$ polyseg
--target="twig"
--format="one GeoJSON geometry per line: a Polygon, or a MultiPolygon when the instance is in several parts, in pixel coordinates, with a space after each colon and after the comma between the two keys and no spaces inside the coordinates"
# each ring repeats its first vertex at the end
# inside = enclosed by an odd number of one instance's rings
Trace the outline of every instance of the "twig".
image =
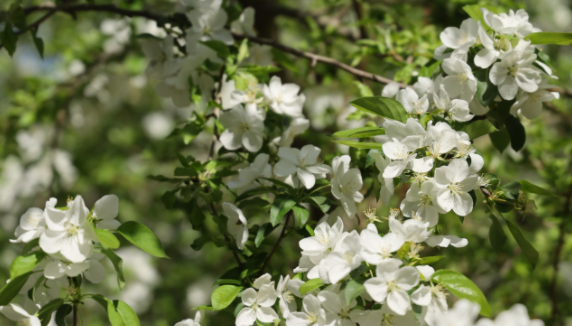
{"type": "MultiPolygon", "coordinates": [[[[310,60],[312,62],[317,62],[327,64],[339,68],[352,74],[359,78],[363,78],[383,84],[394,82],[393,80],[355,68],[332,58],[323,56],[308,52],[306,52],[289,47],[275,41],[258,37],[245,35],[237,33],[233,33],[233,36],[239,39],[243,39],[245,38],[255,43],[268,45],[287,53],[310,60]]],[[[400,88],[407,88],[408,86],[402,83],[398,83],[400,88]]]]}
{"type": "Polygon", "coordinates": [[[360,38],[363,39],[369,38],[365,27],[362,21],[363,17],[362,8],[363,8],[360,3],[356,0],[352,0],[352,4],[357,17],[359,26],[360,34],[360,38]]]}
{"type": "Polygon", "coordinates": [[[566,200],[563,213],[562,220],[559,226],[559,236],[556,247],[554,256],[553,271],[554,269],[550,290],[552,306],[551,319],[550,325],[555,325],[557,317],[559,313],[558,308],[558,294],[557,287],[559,264],[560,263],[561,253],[564,246],[564,240],[566,233],[565,231],[567,224],[570,212],[570,206],[572,199],[572,182],[566,195],[566,200]]]}
{"type": "Polygon", "coordinates": [[[266,267],[270,261],[273,255],[277,249],[279,245],[285,236],[285,232],[289,221],[291,216],[291,213],[289,213],[285,221],[285,223],[280,235],[278,239],[264,263],[259,273],[260,277],[263,273],[266,267]]]}

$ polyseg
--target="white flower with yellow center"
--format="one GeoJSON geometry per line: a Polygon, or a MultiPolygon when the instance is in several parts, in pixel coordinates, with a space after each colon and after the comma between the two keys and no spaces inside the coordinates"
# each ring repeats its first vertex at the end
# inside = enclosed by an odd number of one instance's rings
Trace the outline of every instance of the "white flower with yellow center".
{"type": "Polygon", "coordinates": [[[448,308],[445,290],[441,285],[435,285],[431,283],[430,286],[422,285],[414,292],[411,294],[411,298],[414,303],[420,306],[425,307],[423,319],[431,326],[434,326],[434,321],[438,316],[447,312],[448,308]]]}
{"type": "MultiPolygon", "coordinates": [[[[45,210],[33,207],[35,208],[30,208],[21,216],[19,225],[15,231],[16,240],[10,240],[10,242],[15,243],[27,243],[34,239],[39,238],[44,232],[46,228],[45,215],[45,210]]],[[[46,209],[50,207],[54,208],[57,202],[57,198],[50,198],[46,203],[46,209]]]]}
{"type": "Polygon", "coordinates": [[[334,176],[331,182],[331,187],[332,193],[336,199],[340,200],[345,211],[348,216],[353,217],[357,210],[354,202],[360,203],[364,198],[360,191],[363,185],[361,173],[358,168],[349,168],[351,159],[349,155],[342,155],[344,156],[334,158],[332,162],[332,168],[334,176]]]}
{"type": "Polygon", "coordinates": [[[426,113],[429,107],[429,102],[426,95],[424,95],[420,98],[418,94],[414,90],[410,88],[405,88],[407,89],[399,90],[396,96],[396,100],[401,103],[407,112],[411,115],[420,115],[426,113]]]}
{"type": "Polygon", "coordinates": [[[337,242],[335,247],[329,255],[320,261],[318,268],[319,277],[325,284],[335,284],[349,275],[351,271],[359,267],[362,261],[361,252],[361,248],[359,234],[355,230],[350,233],[344,233],[339,241],[337,242]]]}
{"type": "Polygon", "coordinates": [[[283,318],[287,318],[291,313],[297,310],[296,302],[294,296],[298,297],[302,297],[299,291],[300,286],[305,282],[298,279],[291,280],[289,275],[284,276],[286,277],[281,276],[277,285],[276,290],[278,297],[280,310],[283,318]]]}
{"type": "Polygon", "coordinates": [[[303,311],[299,312],[294,312],[290,313],[286,319],[286,326],[311,326],[313,325],[322,326],[326,325],[326,314],[325,310],[321,307],[321,303],[319,299],[315,296],[311,294],[304,295],[303,304],[303,311]]]}
{"type": "Polygon", "coordinates": [[[476,80],[469,65],[465,62],[456,58],[450,58],[443,60],[442,67],[448,76],[443,79],[443,84],[448,95],[452,98],[459,98],[469,102],[473,99],[477,89],[477,85],[476,80]]]}
{"type": "Polygon", "coordinates": [[[399,268],[402,262],[396,259],[389,259],[378,263],[376,270],[376,277],[368,279],[364,284],[367,293],[377,302],[382,303],[386,302],[389,308],[398,315],[403,316],[411,307],[411,303],[408,291],[414,288],[419,282],[419,271],[414,267],[408,266],[399,268]]]}
{"type": "Polygon", "coordinates": [[[265,274],[253,282],[254,288],[248,288],[242,292],[241,297],[244,307],[238,314],[235,322],[236,326],[249,326],[254,324],[257,320],[264,323],[272,323],[275,319],[279,319],[279,317],[272,307],[277,299],[277,294],[274,288],[274,282],[270,282],[270,274],[265,274]]]}
{"type": "Polygon", "coordinates": [[[421,186],[417,183],[413,183],[407,193],[405,199],[401,203],[400,208],[404,216],[409,217],[416,215],[420,217],[423,222],[428,222],[430,227],[435,226],[438,222],[439,218],[439,214],[445,214],[446,212],[436,203],[436,198],[440,189],[432,178],[423,182],[421,186]]]}
{"type": "Polygon", "coordinates": [[[98,241],[95,233],[87,218],[89,211],[85,205],[82,197],[78,195],[73,201],[70,208],[65,211],[53,208],[48,208],[45,218],[46,219],[47,229],[40,238],[40,246],[46,253],[51,254],[60,253],[64,258],[73,263],[79,263],[84,261],[90,257],[93,251],[93,241],[98,241]]]}
{"type": "Polygon", "coordinates": [[[269,103],[272,110],[279,114],[284,114],[293,117],[298,117],[302,115],[302,108],[305,101],[305,95],[298,95],[300,88],[298,85],[291,83],[283,84],[279,76],[273,76],[268,85],[264,85],[262,89],[262,93],[269,103]]]}
{"type": "Polygon", "coordinates": [[[476,187],[478,179],[477,174],[470,174],[471,171],[467,162],[465,159],[454,159],[446,166],[440,167],[435,170],[435,180],[437,185],[441,188],[437,195],[437,204],[444,210],[448,212],[452,209],[458,216],[465,216],[471,212],[473,207],[473,198],[467,193],[476,187]]]}
{"type": "Polygon", "coordinates": [[[282,177],[291,175],[296,176],[307,189],[311,189],[315,185],[316,177],[324,177],[326,173],[330,172],[330,167],[324,164],[318,163],[317,159],[321,149],[312,145],[306,145],[300,149],[284,147],[279,148],[278,155],[281,159],[274,167],[274,174],[277,176],[282,177]]]}
{"type": "Polygon", "coordinates": [[[405,240],[399,235],[395,233],[389,233],[382,237],[378,234],[377,229],[371,223],[367,228],[362,231],[360,235],[361,251],[361,256],[367,263],[376,265],[383,261],[392,257],[393,253],[400,249],[405,242],[405,240]]]}
{"type": "Polygon", "coordinates": [[[226,129],[220,137],[220,141],[225,148],[229,150],[235,150],[243,146],[250,152],[257,152],[262,147],[264,126],[265,113],[263,109],[258,109],[255,104],[248,104],[244,107],[240,104],[227,111],[221,115],[219,120],[226,129]]]}
{"type": "Polygon", "coordinates": [[[500,62],[495,63],[492,67],[489,75],[490,80],[493,84],[498,86],[499,93],[504,100],[510,100],[514,99],[518,92],[519,88],[526,92],[531,93],[536,92],[542,80],[540,71],[532,66],[538,56],[531,51],[512,51],[505,56],[500,62]]]}
{"type": "Polygon", "coordinates": [[[466,62],[469,48],[477,42],[478,36],[478,27],[477,23],[474,19],[470,18],[463,21],[460,28],[454,27],[447,27],[440,35],[440,39],[445,47],[455,50],[451,53],[451,57],[458,58],[466,62]]]}

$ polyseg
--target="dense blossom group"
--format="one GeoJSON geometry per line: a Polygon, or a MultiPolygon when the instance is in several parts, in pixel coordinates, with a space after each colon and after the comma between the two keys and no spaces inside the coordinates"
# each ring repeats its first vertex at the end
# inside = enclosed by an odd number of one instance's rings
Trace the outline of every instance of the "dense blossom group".
{"type": "MultiPolygon", "coordinates": [[[[448,308],[446,287],[432,278],[436,271],[424,261],[421,252],[425,247],[466,247],[469,241],[454,235],[445,235],[436,229],[441,215],[452,211],[460,217],[470,214],[475,204],[475,190],[488,183],[479,173],[484,165],[484,159],[473,146],[469,133],[454,128],[454,124],[467,122],[491,109],[477,95],[479,82],[490,83],[499,89],[494,102],[510,102],[511,114],[534,118],[540,114],[543,103],[558,97],[548,90],[553,71],[538,57],[538,50],[524,37],[537,30],[528,21],[528,15],[523,11],[496,14],[482,8],[483,20],[466,19],[459,28],[449,27],[441,33],[442,46],[435,50],[435,59],[442,61],[432,78],[419,77],[414,85],[401,89],[397,83],[387,84],[381,95],[401,105],[408,118],[401,121],[388,119],[383,122],[384,134],[378,148],[370,151],[380,185],[379,200],[388,207],[399,183],[410,184],[405,197],[386,217],[378,217],[373,209],[365,212],[369,223],[361,232],[345,230],[343,217],[355,218],[358,211],[356,204],[364,201],[362,173],[348,155],[335,156],[328,165],[320,157],[321,149],[310,144],[299,148],[291,147],[296,136],[305,132],[311,125],[302,113],[306,98],[297,84],[285,83],[275,75],[260,84],[257,78],[231,78],[221,73],[217,80],[212,73],[225,63],[208,42],[215,41],[230,46],[236,44],[230,29],[245,35],[255,35],[253,24],[254,10],[248,7],[233,23],[219,1],[186,0],[191,27],[184,32],[184,45],[179,37],[167,36],[163,39],[147,38],[142,41],[142,49],[150,62],[145,74],[157,79],[156,94],[171,99],[176,106],[187,107],[193,102],[201,113],[216,105],[213,115],[221,132],[217,140],[226,152],[238,152],[246,156],[223,181],[230,192],[240,195],[257,188],[271,187],[274,181],[296,190],[299,195],[316,191],[318,182],[325,179],[340,210],[331,210],[299,244],[302,254],[293,276],[280,276],[277,283],[269,273],[261,274],[239,293],[242,306],[236,313],[236,326],[282,321],[288,326],[317,325],[322,326],[391,325],[394,316],[411,317],[412,322],[434,326],[467,325],[487,326],[492,325],[539,326],[542,321],[530,320],[524,307],[519,305],[499,314],[495,320],[482,319],[474,323],[481,306],[461,299],[452,309],[448,308]],[[288,121],[281,130],[267,130],[267,118],[272,115],[288,121]],[[361,279],[364,291],[348,300],[348,282],[361,279]],[[378,228],[382,218],[387,221],[389,232],[381,235],[378,228]],[[302,285],[319,280],[314,289],[301,291],[302,285]],[[486,71],[486,80],[479,80],[476,73],[486,71]],[[336,219],[332,225],[327,222],[330,216],[336,219]]],[[[44,209],[31,208],[22,216],[16,232],[16,243],[38,242],[32,249],[47,254],[20,292],[25,293],[35,287],[38,307],[58,297],[63,287],[69,297],[79,295],[73,279],[79,275],[94,283],[102,282],[106,270],[99,261],[104,258],[95,229],[116,230],[119,226],[117,197],[109,194],[96,202],[92,211],[87,208],[81,196],[69,201],[66,208],[56,208],[56,199],[49,199],[44,209]]],[[[252,223],[237,203],[225,199],[221,204],[226,229],[240,253],[247,250],[252,223]]],[[[15,303],[0,308],[4,315],[23,324],[40,325],[38,317],[15,303]]],[[[263,66],[270,63],[268,47],[249,44],[250,54],[234,63],[238,66],[253,63],[263,66]]],[[[202,311],[192,319],[182,321],[176,326],[200,326],[202,311]]]]}
{"type": "MultiPolygon", "coordinates": [[[[547,91],[552,72],[537,56],[538,50],[524,37],[537,30],[528,21],[528,15],[523,11],[496,14],[482,8],[483,21],[466,19],[459,28],[449,27],[441,33],[442,46],[435,50],[435,59],[442,61],[432,78],[419,77],[413,87],[400,88],[397,83],[387,84],[381,96],[396,99],[410,117],[404,121],[386,119],[383,124],[385,131],[380,148],[369,152],[379,172],[380,201],[388,206],[398,183],[410,183],[406,196],[387,218],[390,233],[380,234],[376,226],[380,219],[373,210],[365,212],[370,224],[360,232],[344,230],[342,216],[354,217],[357,212],[356,204],[363,201],[361,170],[351,167],[350,155],[335,156],[329,166],[319,159],[321,149],[309,144],[297,149],[290,147],[295,136],[304,132],[310,126],[302,112],[305,99],[298,85],[283,82],[275,75],[265,84],[249,78],[238,87],[237,80],[223,75],[217,82],[198,67],[209,60],[216,63],[218,59],[212,49],[197,41],[216,40],[233,45],[232,34],[224,28],[228,18],[218,2],[192,1],[189,17],[193,27],[186,33],[186,54],[173,55],[173,40],[168,37],[161,43],[152,39],[144,44],[151,62],[147,72],[161,80],[157,87],[158,95],[171,97],[176,105],[187,106],[191,98],[186,92],[190,81],[200,89],[201,100],[195,100],[200,110],[210,100],[218,100],[222,109],[219,120],[224,129],[218,140],[227,151],[245,151],[254,157],[250,164],[239,164],[237,174],[226,181],[228,187],[239,195],[249,190],[272,185],[271,178],[303,191],[313,191],[318,179],[330,179],[331,193],[343,210],[333,211],[337,220],[333,225],[327,223],[328,215],[314,228],[312,236],[300,240],[301,256],[295,277],[281,276],[277,285],[269,273],[261,276],[240,294],[243,306],[236,316],[236,326],[246,326],[283,320],[288,326],[309,325],[389,325],[393,316],[413,316],[413,306],[422,307],[422,316],[412,319],[429,325],[473,325],[480,306],[462,299],[449,312],[445,287],[432,281],[433,267],[422,264],[420,253],[424,246],[465,247],[469,242],[454,235],[439,234],[436,229],[440,215],[451,211],[462,217],[471,213],[476,199],[474,191],[488,182],[478,174],[485,162],[473,146],[469,134],[452,127],[455,123],[467,122],[491,109],[477,94],[479,83],[490,83],[499,89],[494,102],[511,101],[511,114],[533,118],[539,115],[543,102],[556,98],[557,94],[547,91]],[[365,266],[370,266],[364,294],[347,303],[344,287],[347,281],[356,277],[365,266]],[[287,118],[290,124],[279,134],[264,127],[270,112],[287,118]],[[321,280],[323,286],[303,294],[299,291],[305,280],[321,280]],[[476,77],[478,70],[487,71],[485,81],[476,77]],[[220,90],[219,96],[212,97],[214,88],[220,90]]],[[[235,240],[239,250],[246,250],[251,223],[237,204],[222,202],[228,232],[235,240]]],[[[482,319],[476,325],[501,324],[512,317],[511,325],[540,324],[539,320],[530,322],[524,307],[518,305],[499,315],[496,321],[482,319]]],[[[237,21],[231,23],[233,31],[253,36],[253,9],[247,8],[237,21]]],[[[201,316],[181,322],[176,325],[198,325],[201,316]]],[[[250,50],[259,52],[258,46],[250,46],[250,50]]]]}

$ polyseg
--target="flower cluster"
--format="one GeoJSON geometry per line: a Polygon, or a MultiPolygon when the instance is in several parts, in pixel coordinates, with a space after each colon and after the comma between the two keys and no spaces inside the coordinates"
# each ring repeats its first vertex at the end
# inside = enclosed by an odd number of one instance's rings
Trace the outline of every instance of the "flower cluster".
{"type": "MultiPolygon", "coordinates": [[[[18,293],[23,295],[23,307],[16,303],[0,307],[0,311],[8,318],[24,325],[44,325],[55,318],[56,310],[64,317],[72,310],[71,306],[81,304],[85,298],[94,298],[95,294],[83,294],[81,288],[84,279],[96,284],[100,283],[106,278],[106,270],[101,261],[106,257],[111,260],[118,274],[118,282],[121,288],[124,283],[121,258],[112,250],[119,248],[120,243],[112,232],[120,233],[128,240],[139,247],[157,256],[165,256],[158,244],[158,240],[145,226],[133,221],[122,224],[116,220],[119,210],[119,201],[116,195],[107,195],[97,200],[91,210],[87,208],[82,197],[78,195],[73,200],[69,198],[65,207],[57,207],[57,198],[49,198],[44,209],[31,207],[21,216],[19,225],[15,232],[16,239],[11,243],[25,243],[24,252],[14,260],[11,266],[11,279],[6,286],[11,288],[10,293],[3,296],[3,300],[11,301],[18,293]]],[[[98,295],[98,300],[104,303],[107,299],[98,295]]]]}
{"type": "Polygon", "coordinates": [[[511,308],[498,314],[495,320],[483,318],[475,322],[480,309],[479,305],[464,299],[457,302],[451,310],[435,319],[435,325],[440,326],[458,325],[465,326],[494,326],[507,325],[530,326],[543,326],[544,322],[540,320],[536,319],[531,320],[528,315],[527,308],[520,304],[516,304],[511,308]]]}
{"type": "Polygon", "coordinates": [[[550,78],[556,78],[548,65],[542,60],[538,49],[525,37],[531,33],[541,31],[530,24],[527,12],[521,9],[515,12],[497,14],[481,8],[484,24],[471,18],[464,20],[460,27],[448,27],[439,35],[443,45],[435,49],[435,59],[443,60],[442,69],[447,76],[438,75],[434,80],[422,77],[414,89],[419,93],[431,92],[436,93],[443,86],[451,98],[457,97],[468,102],[472,112],[479,115],[484,114],[490,109],[476,98],[477,80],[473,72],[477,70],[487,70],[488,81],[497,87],[501,100],[510,101],[516,99],[512,104],[511,113],[515,114],[519,111],[528,119],[536,118],[542,112],[542,104],[560,97],[558,93],[548,91],[550,78]]]}

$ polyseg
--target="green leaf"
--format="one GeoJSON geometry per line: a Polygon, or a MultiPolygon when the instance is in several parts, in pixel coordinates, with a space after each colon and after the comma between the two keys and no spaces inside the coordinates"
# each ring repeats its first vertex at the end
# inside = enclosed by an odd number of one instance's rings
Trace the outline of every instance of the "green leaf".
{"type": "Polygon", "coordinates": [[[470,123],[462,128],[462,131],[466,132],[471,140],[482,136],[488,134],[498,131],[493,124],[486,120],[478,120],[470,123]]]}
{"type": "Polygon", "coordinates": [[[42,326],[46,326],[50,322],[52,315],[52,313],[56,311],[64,304],[64,300],[60,298],[53,300],[42,306],[42,307],[38,312],[38,318],[40,319],[41,323],[42,326]]]}
{"type": "Polygon", "coordinates": [[[10,282],[5,285],[0,291],[0,306],[4,306],[9,304],[12,300],[19,292],[25,284],[32,273],[33,272],[28,272],[10,280],[10,282]]]}
{"type": "Polygon", "coordinates": [[[377,127],[362,127],[348,130],[339,131],[333,134],[332,137],[345,138],[365,138],[385,134],[385,129],[377,127]]]}
{"type": "Polygon", "coordinates": [[[494,146],[497,150],[502,153],[510,143],[510,136],[506,128],[504,128],[499,131],[488,134],[494,146]]]}
{"type": "Polygon", "coordinates": [[[510,200],[515,200],[518,198],[521,186],[520,182],[513,181],[500,186],[503,191],[504,197],[505,197],[510,200]]]}
{"type": "Polygon", "coordinates": [[[510,115],[506,118],[505,123],[506,129],[510,136],[511,146],[516,152],[523,148],[526,140],[526,135],[524,127],[518,118],[513,116],[514,115],[510,115]]]}
{"type": "Polygon", "coordinates": [[[523,235],[518,226],[511,221],[507,220],[503,215],[503,218],[507,224],[508,228],[515,239],[517,243],[531,264],[533,269],[534,269],[537,263],[539,258],[539,254],[538,252],[523,235]]]}
{"type": "Polygon", "coordinates": [[[201,306],[194,307],[190,310],[207,310],[212,311],[213,309],[213,307],[209,305],[205,305],[201,306]]]}
{"type": "Polygon", "coordinates": [[[21,275],[25,274],[34,270],[41,262],[46,256],[46,254],[39,251],[34,252],[19,256],[14,259],[10,267],[10,279],[13,279],[21,275]]]}
{"type": "Polygon", "coordinates": [[[91,298],[97,302],[106,310],[108,314],[108,318],[112,326],[140,326],[139,320],[137,316],[131,307],[124,302],[119,300],[112,301],[100,295],[92,295],[91,298]]]}
{"type": "Polygon", "coordinates": [[[257,234],[255,238],[255,246],[258,248],[266,236],[267,236],[278,226],[273,226],[269,223],[265,223],[258,229],[257,234]]]}
{"type": "Polygon", "coordinates": [[[30,33],[35,46],[42,59],[44,58],[44,43],[42,39],[38,37],[37,36],[35,31],[33,30],[35,29],[30,29],[30,33]]]}
{"type": "Polygon", "coordinates": [[[527,193],[532,193],[541,195],[554,197],[559,198],[561,198],[559,196],[548,190],[535,185],[525,180],[521,180],[518,182],[522,185],[521,186],[520,190],[527,193]]]}
{"type": "Polygon", "coordinates": [[[296,201],[284,195],[279,195],[275,197],[270,210],[270,221],[274,227],[275,226],[278,225],[286,213],[287,213],[296,205],[296,201]]]}
{"type": "Polygon", "coordinates": [[[104,248],[109,249],[118,249],[120,245],[119,241],[110,231],[103,229],[96,228],[95,231],[96,237],[97,235],[98,240],[104,248]]]}
{"type": "Polygon", "coordinates": [[[368,86],[364,84],[359,81],[354,81],[354,83],[358,88],[361,97],[371,97],[373,96],[373,92],[372,91],[368,86]]]}
{"type": "Polygon", "coordinates": [[[63,304],[65,305],[60,306],[57,311],[55,317],[55,321],[57,326],[66,326],[65,318],[68,315],[73,311],[73,309],[72,305],[67,304],[63,304]]]}
{"type": "Polygon", "coordinates": [[[507,237],[498,219],[492,214],[488,215],[492,221],[492,224],[489,230],[489,240],[493,249],[498,250],[502,249],[506,242],[507,237]]]}
{"type": "Polygon", "coordinates": [[[258,187],[260,188],[256,188],[246,191],[237,197],[236,197],[235,201],[238,202],[242,201],[243,200],[252,196],[269,193],[268,192],[268,189],[264,187],[258,187]]]}
{"type": "Polygon", "coordinates": [[[14,33],[13,28],[11,24],[6,24],[2,33],[0,33],[0,42],[1,40],[3,46],[8,52],[10,56],[14,56],[13,55],[16,49],[16,44],[18,40],[18,35],[14,33]]]}
{"type": "Polygon", "coordinates": [[[194,206],[193,206],[191,211],[188,215],[189,223],[190,221],[193,230],[201,230],[203,223],[206,218],[205,216],[202,208],[198,206],[198,205],[195,200],[194,206]]]}
{"type": "Polygon", "coordinates": [[[382,148],[382,146],[380,143],[372,142],[362,142],[350,140],[345,140],[331,139],[331,141],[337,143],[348,146],[361,149],[378,149],[378,150],[382,148]]]}
{"type": "Polygon", "coordinates": [[[119,300],[112,300],[114,301],[107,300],[107,307],[108,317],[110,322],[112,326],[140,326],[140,322],[136,314],[130,306],[124,302],[119,300]]]}
{"type": "Polygon", "coordinates": [[[130,242],[144,251],[156,257],[163,258],[169,258],[165,253],[159,240],[153,232],[143,224],[133,221],[129,221],[122,224],[117,230],[117,231],[130,242]]]}
{"type": "Polygon", "coordinates": [[[432,264],[440,260],[446,256],[427,256],[429,257],[424,257],[416,264],[421,265],[427,265],[432,264]]]}
{"type": "Polygon", "coordinates": [[[309,196],[305,198],[310,198],[309,203],[315,206],[321,210],[324,214],[327,213],[330,208],[330,205],[328,204],[327,197],[323,196],[309,196]]]}
{"type": "Polygon", "coordinates": [[[491,317],[491,310],[488,302],[486,298],[479,288],[469,279],[462,274],[451,270],[439,270],[432,275],[431,279],[439,283],[445,287],[456,296],[461,299],[467,299],[480,305],[481,309],[480,314],[486,317],[491,317]]]}
{"type": "Polygon", "coordinates": [[[475,74],[477,81],[477,90],[475,96],[484,107],[486,107],[491,104],[498,95],[498,90],[497,86],[493,84],[488,77],[488,72],[484,70],[478,70],[475,74]]]}
{"type": "Polygon", "coordinates": [[[230,51],[228,46],[222,42],[221,41],[213,40],[208,40],[210,41],[206,41],[200,42],[210,48],[216,52],[218,57],[224,60],[230,55],[230,51]]]}
{"type": "Polygon", "coordinates": [[[367,278],[360,277],[360,278],[353,279],[348,281],[344,289],[344,295],[346,302],[346,304],[350,305],[350,303],[363,293],[365,292],[365,288],[363,284],[367,278]]]}
{"type": "Polygon", "coordinates": [[[324,285],[324,284],[320,278],[316,278],[308,281],[301,285],[299,290],[301,295],[304,295],[324,285]]]}
{"type": "Polygon", "coordinates": [[[238,206],[238,208],[243,209],[250,206],[253,206],[257,208],[263,209],[267,209],[272,204],[265,199],[258,197],[242,201],[238,206]]]}
{"type": "Polygon", "coordinates": [[[237,57],[237,63],[239,63],[249,56],[248,45],[248,40],[246,37],[241,43],[241,45],[240,45],[237,57]]]}
{"type": "Polygon", "coordinates": [[[389,119],[399,121],[405,123],[409,117],[409,116],[404,107],[397,101],[393,99],[379,96],[372,97],[365,97],[359,98],[349,103],[358,109],[389,119]]]}
{"type": "Polygon", "coordinates": [[[297,205],[292,208],[293,213],[300,228],[305,225],[308,220],[310,216],[310,212],[305,208],[297,205]]]}
{"type": "Polygon", "coordinates": [[[375,163],[375,156],[379,154],[382,155],[383,153],[383,151],[379,149],[373,149],[369,151],[368,152],[366,159],[366,167],[368,167],[372,164],[375,163]]]}
{"type": "Polygon", "coordinates": [[[549,44],[564,45],[568,45],[572,44],[572,33],[543,32],[532,33],[527,35],[524,39],[526,40],[530,40],[532,44],[549,44]]]}
{"type": "Polygon", "coordinates": [[[100,252],[109,258],[113,265],[117,274],[117,279],[119,288],[121,289],[123,288],[125,284],[125,280],[122,266],[123,262],[121,258],[112,250],[108,249],[104,249],[100,252]]]}
{"type": "Polygon", "coordinates": [[[176,197],[175,193],[179,190],[170,190],[172,191],[167,191],[162,195],[161,199],[166,209],[172,209],[176,201],[176,197]]]}
{"type": "Polygon", "coordinates": [[[211,297],[212,306],[214,310],[221,310],[227,307],[232,303],[239,293],[242,288],[237,286],[231,285],[224,285],[215,289],[212,294],[211,297]]]}
{"type": "Polygon", "coordinates": [[[405,242],[400,249],[396,252],[399,258],[402,259],[408,254],[410,250],[411,242],[405,242]]]}
{"type": "Polygon", "coordinates": [[[211,241],[211,237],[207,235],[201,235],[201,236],[195,239],[191,245],[190,245],[192,249],[196,251],[200,251],[205,244],[211,241]]]}

